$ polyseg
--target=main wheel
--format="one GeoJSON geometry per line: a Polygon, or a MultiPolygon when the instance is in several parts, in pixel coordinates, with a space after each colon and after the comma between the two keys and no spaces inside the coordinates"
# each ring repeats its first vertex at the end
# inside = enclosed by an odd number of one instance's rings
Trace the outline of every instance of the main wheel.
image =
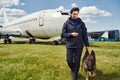
{"type": "Polygon", "coordinates": [[[29,39],[29,43],[31,44],[32,43],[32,39],[29,39]]]}
{"type": "Polygon", "coordinates": [[[34,39],[29,39],[29,43],[32,44],[36,42],[36,39],[32,38],[34,39]]]}
{"type": "Polygon", "coordinates": [[[7,39],[4,39],[4,44],[7,44],[7,39]]]}
{"type": "Polygon", "coordinates": [[[58,41],[53,41],[53,45],[58,45],[59,44],[58,41]]]}
{"type": "Polygon", "coordinates": [[[35,43],[36,41],[35,37],[33,40],[32,38],[32,43],[35,43]]]}
{"type": "Polygon", "coordinates": [[[8,39],[9,44],[13,43],[12,42],[12,40],[10,39],[8,39]]]}

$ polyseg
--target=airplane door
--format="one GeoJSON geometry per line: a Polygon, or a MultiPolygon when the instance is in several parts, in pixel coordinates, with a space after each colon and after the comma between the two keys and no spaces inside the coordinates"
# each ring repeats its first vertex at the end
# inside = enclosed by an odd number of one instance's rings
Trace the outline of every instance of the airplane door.
{"type": "Polygon", "coordinates": [[[44,26],[44,20],[45,12],[42,12],[39,17],[39,26],[44,26]]]}

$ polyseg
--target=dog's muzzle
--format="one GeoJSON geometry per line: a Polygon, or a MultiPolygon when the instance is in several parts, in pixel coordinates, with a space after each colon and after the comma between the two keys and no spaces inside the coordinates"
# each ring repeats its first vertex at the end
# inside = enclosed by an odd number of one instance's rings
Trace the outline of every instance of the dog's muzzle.
{"type": "Polygon", "coordinates": [[[90,71],[94,69],[94,65],[97,63],[93,62],[95,63],[90,64],[92,65],[86,64],[87,66],[88,71],[90,71]]]}

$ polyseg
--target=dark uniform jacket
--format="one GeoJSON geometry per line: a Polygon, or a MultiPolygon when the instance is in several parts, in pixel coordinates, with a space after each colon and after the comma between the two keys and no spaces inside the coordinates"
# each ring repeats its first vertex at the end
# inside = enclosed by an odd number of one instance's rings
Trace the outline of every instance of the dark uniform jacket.
{"type": "Polygon", "coordinates": [[[81,22],[83,21],[79,18],[75,19],[75,20],[70,17],[69,17],[67,21],[64,23],[62,31],[62,37],[65,37],[66,39],[66,47],[69,48],[82,48],[85,43],[85,46],[89,46],[89,44],[87,34],[87,30],[85,25],[84,22],[81,22]],[[77,32],[78,34],[78,36],[76,37],[74,37],[70,34],[73,32],[77,32]]]}

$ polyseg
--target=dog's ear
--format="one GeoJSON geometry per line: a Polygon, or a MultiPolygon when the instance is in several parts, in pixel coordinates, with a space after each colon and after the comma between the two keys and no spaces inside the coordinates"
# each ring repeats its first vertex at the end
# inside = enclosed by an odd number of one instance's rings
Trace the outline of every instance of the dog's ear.
{"type": "Polygon", "coordinates": [[[93,56],[95,56],[95,53],[93,49],[91,52],[92,57],[93,56]]]}
{"type": "Polygon", "coordinates": [[[92,49],[91,54],[93,57],[96,63],[96,60],[95,53],[92,49]]]}

